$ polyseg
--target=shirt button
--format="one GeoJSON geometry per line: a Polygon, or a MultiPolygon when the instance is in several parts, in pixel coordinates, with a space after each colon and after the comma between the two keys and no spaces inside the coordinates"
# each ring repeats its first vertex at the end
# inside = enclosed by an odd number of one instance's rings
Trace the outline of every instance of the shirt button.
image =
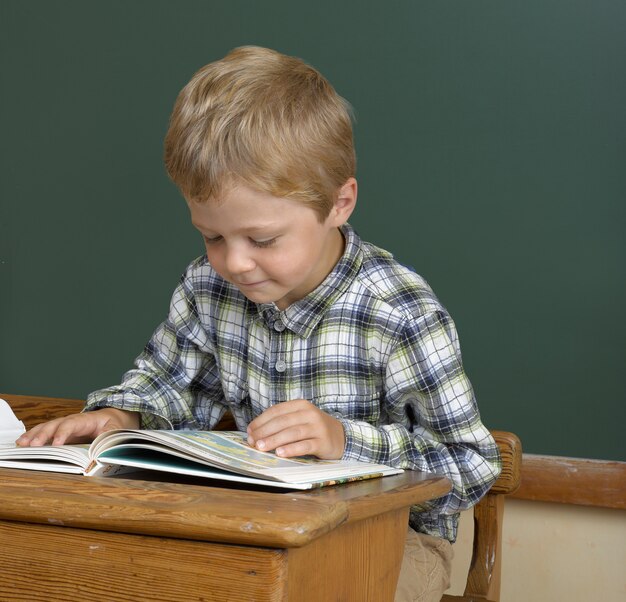
{"type": "Polygon", "coordinates": [[[280,332],[284,331],[286,327],[284,323],[281,320],[277,319],[274,323],[274,329],[279,332],[280,332]]]}
{"type": "Polygon", "coordinates": [[[275,368],[277,372],[283,372],[285,371],[287,366],[285,361],[283,360],[278,360],[275,365],[275,368]]]}

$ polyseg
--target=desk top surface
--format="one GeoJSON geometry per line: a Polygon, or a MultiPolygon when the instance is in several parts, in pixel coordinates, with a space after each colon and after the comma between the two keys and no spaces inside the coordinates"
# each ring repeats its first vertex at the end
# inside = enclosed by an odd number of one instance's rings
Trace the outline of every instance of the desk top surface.
{"type": "MultiPolygon", "coordinates": [[[[253,489],[233,484],[221,487],[204,479],[179,478],[165,473],[140,473],[132,478],[103,478],[20,470],[0,469],[0,519],[28,523],[51,524],[108,531],[282,548],[302,546],[345,522],[356,521],[446,495],[451,484],[446,477],[412,471],[386,477],[302,492],[253,489]]],[[[80,400],[74,400],[2,394],[28,429],[40,422],[79,411],[84,403],[80,400]]]]}
{"type": "Polygon", "coordinates": [[[304,492],[280,492],[216,486],[200,479],[163,482],[161,473],[152,481],[142,474],[141,479],[88,477],[24,470],[0,469],[0,519],[5,520],[178,538],[284,548],[302,546],[343,523],[362,519],[445,495],[451,486],[445,477],[413,471],[391,476],[304,492]]]}

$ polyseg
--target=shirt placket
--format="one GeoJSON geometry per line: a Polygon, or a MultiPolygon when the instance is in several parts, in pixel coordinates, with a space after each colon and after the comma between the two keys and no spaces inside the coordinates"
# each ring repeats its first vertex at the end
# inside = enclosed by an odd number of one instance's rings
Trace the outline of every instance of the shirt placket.
{"type": "Polygon", "coordinates": [[[274,320],[270,328],[270,380],[271,384],[270,388],[272,392],[271,401],[272,404],[287,401],[287,386],[290,370],[288,352],[290,333],[286,328],[285,324],[279,314],[274,320]]]}

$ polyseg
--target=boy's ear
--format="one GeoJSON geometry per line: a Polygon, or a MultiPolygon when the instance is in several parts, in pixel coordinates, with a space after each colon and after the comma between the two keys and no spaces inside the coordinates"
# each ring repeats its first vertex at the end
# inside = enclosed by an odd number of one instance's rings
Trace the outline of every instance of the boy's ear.
{"type": "Polygon", "coordinates": [[[333,219],[333,225],[338,227],[347,222],[355,207],[357,198],[357,190],[358,188],[356,179],[354,177],[350,177],[340,188],[332,210],[331,211],[331,216],[333,219]]]}

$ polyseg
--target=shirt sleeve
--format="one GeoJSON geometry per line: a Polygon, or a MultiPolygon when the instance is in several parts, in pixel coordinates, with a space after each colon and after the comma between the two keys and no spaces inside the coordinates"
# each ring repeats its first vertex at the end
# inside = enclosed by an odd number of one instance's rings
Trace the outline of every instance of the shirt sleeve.
{"type": "Polygon", "coordinates": [[[135,367],[125,374],[121,384],[93,392],[88,396],[85,412],[105,407],[112,407],[141,413],[141,428],[152,429],[212,429],[225,411],[220,379],[210,338],[199,318],[191,279],[183,276],[172,297],[168,318],[157,328],[143,351],[135,361],[135,367]]]}
{"type": "Polygon", "coordinates": [[[358,459],[382,463],[406,469],[416,469],[445,475],[452,481],[452,490],[448,495],[421,506],[420,511],[435,514],[455,514],[472,506],[483,496],[498,477],[501,467],[498,449],[490,433],[481,421],[472,387],[463,368],[455,327],[449,315],[443,311],[435,311],[405,324],[390,355],[386,368],[384,397],[381,410],[386,414],[388,424],[377,426],[362,422],[342,419],[346,438],[344,459],[358,459]]]}

